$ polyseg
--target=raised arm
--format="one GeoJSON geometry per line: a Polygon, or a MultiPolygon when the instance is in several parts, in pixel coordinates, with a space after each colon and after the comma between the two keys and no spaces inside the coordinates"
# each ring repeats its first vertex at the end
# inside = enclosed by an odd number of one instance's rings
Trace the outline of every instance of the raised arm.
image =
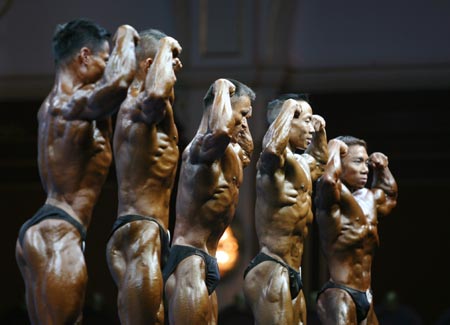
{"type": "Polygon", "coordinates": [[[328,151],[326,131],[325,128],[326,124],[324,119],[319,115],[312,115],[312,121],[315,132],[314,132],[312,140],[310,144],[303,155],[306,159],[310,167],[312,181],[317,180],[324,173],[325,169],[328,159],[328,151]]]}
{"type": "Polygon", "coordinates": [[[301,112],[301,107],[295,99],[289,99],[284,102],[276,119],[272,123],[264,136],[262,152],[258,164],[258,168],[260,172],[271,175],[278,169],[283,166],[284,166],[286,153],[286,149],[289,143],[289,138],[293,116],[300,116],[301,112]]]}
{"type": "Polygon", "coordinates": [[[114,37],[115,46],[107,63],[102,77],[98,82],[86,86],[75,92],[72,98],[62,110],[65,118],[69,120],[74,119],[96,120],[108,117],[118,109],[120,104],[126,97],[128,87],[135,76],[136,67],[135,46],[139,38],[138,34],[134,28],[128,25],[122,25],[118,29],[114,37]]]}
{"type": "Polygon", "coordinates": [[[181,61],[178,57],[182,50],[177,40],[167,36],[163,38],[159,41],[159,47],[154,59],[147,73],[145,81],[145,89],[138,97],[143,120],[148,123],[158,123],[164,116],[166,112],[166,108],[170,106],[173,99],[173,88],[176,81],[176,77],[175,73],[182,67],[181,61]]]}
{"type": "Polygon", "coordinates": [[[347,145],[343,142],[336,139],[331,139],[328,144],[328,161],[326,165],[324,173],[320,179],[317,189],[317,207],[323,209],[339,202],[341,197],[341,189],[342,185],[340,180],[340,176],[342,172],[341,157],[347,153],[348,149],[347,145]]]}
{"type": "Polygon", "coordinates": [[[196,161],[202,163],[212,163],[223,155],[227,147],[231,140],[234,125],[235,121],[231,104],[231,96],[233,96],[235,91],[235,86],[229,81],[225,79],[217,79],[214,84],[214,99],[210,108],[205,110],[204,114],[207,119],[207,128],[206,133],[202,136],[197,135],[197,139],[194,145],[196,147],[191,150],[191,161],[196,161]]]}
{"type": "Polygon", "coordinates": [[[378,213],[384,216],[390,213],[397,203],[398,187],[396,182],[388,167],[388,157],[379,152],[375,152],[370,155],[369,161],[373,171],[373,178],[371,188],[372,192],[374,193],[377,204],[378,213]]]}

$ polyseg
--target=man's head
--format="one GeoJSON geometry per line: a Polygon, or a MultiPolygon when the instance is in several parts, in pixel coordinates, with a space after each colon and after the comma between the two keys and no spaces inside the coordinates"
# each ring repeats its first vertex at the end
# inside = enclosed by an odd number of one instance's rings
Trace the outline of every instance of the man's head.
{"type": "Polygon", "coordinates": [[[153,60],[158,50],[159,46],[159,41],[163,38],[167,36],[166,34],[159,30],[155,29],[149,29],[143,31],[139,33],[140,39],[136,48],[136,57],[138,64],[145,60],[149,59],[149,58],[153,60]]]}
{"type": "Polygon", "coordinates": [[[308,102],[308,95],[304,94],[284,94],[269,103],[267,109],[267,121],[271,124],[277,117],[287,99],[292,99],[298,102],[299,110],[296,110],[292,119],[289,140],[290,146],[295,149],[300,149],[305,150],[311,142],[314,131],[313,120],[313,114],[312,109],[308,102]]]}
{"type": "Polygon", "coordinates": [[[352,191],[354,191],[363,188],[367,182],[369,170],[368,163],[369,165],[369,159],[367,151],[367,145],[364,140],[351,136],[338,136],[336,139],[340,140],[348,146],[348,153],[341,158],[342,168],[342,173],[340,177],[343,183],[352,191]]]}
{"type": "Polygon", "coordinates": [[[103,74],[109,55],[109,41],[110,34],[106,29],[91,21],[84,19],[77,19],[57,26],[53,36],[52,43],[53,52],[55,63],[58,68],[71,62],[78,60],[81,65],[85,65],[85,74],[88,81],[96,81],[103,74]]]}
{"type": "MultiPolygon", "coordinates": [[[[256,96],[253,90],[246,85],[234,79],[226,79],[235,86],[235,90],[230,99],[233,112],[233,117],[235,122],[235,126],[233,130],[232,142],[237,143],[243,150],[244,155],[242,158],[245,167],[249,162],[254,148],[251,134],[248,126],[247,119],[251,117],[252,113],[252,102],[255,100],[256,96]]],[[[208,90],[204,98],[204,106],[205,110],[209,109],[213,103],[215,95],[214,90],[214,82],[208,90]]]]}

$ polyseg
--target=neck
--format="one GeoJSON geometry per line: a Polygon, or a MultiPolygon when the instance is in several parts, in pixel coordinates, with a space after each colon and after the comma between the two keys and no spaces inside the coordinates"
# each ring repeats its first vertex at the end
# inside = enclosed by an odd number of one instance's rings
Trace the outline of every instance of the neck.
{"type": "Polygon", "coordinates": [[[287,147],[294,155],[297,151],[298,150],[302,150],[304,149],[298,148],[294,146],[290,143],[289,143],[287,147]]]}
{"type": "Polygon", "coordinates": [[[80,76],[73,72],[74,70],[69,67],[62,67],[58,69],[55,79],[55,84],[59,91],[70,94],[74,92],[74,90],[75,90],[83,86],[80,76]]]}

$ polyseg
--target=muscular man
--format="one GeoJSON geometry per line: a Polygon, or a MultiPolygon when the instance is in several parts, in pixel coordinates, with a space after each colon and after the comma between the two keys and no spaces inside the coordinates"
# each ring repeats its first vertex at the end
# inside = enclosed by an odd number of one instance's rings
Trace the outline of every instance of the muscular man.
{"type": "Polygon", "coordinates": [[[247,122],[252,112],[251,102],[255,99],[254,91],[236,80],[218,79],[211,86],[204,99],[204,113],[197,134],[183,153],[181,170],[176,203],[176,221],[170,257],[164,269],[165,291],[169,308],[169,320],[171,324],[217,324],[218,309],[215,289],[220,277],[215,255],[220,237],[232,220],[238,200],[239,188],[243,180],[243,168],[249,164],[253,147],[253,143],[247,122]]]}
{"type": "Polygon", "coordinates": [[[136,76],[130,88],[127,99],[122,103],[117,119],[114,138],[114,152],[118,183],[119,204],[118,209],[118,217],[114,225],[107,247],[107,257],[108,265],[118,289],[118,312],[122,324],[164,324],[163,283],[161,270],[169,252],[168,220],[169,216],[169,203],[179,156],[178,145],[178,135],[172,108],[176,78],[175,74],[182,66],[178,56],[182,49],[177,41],[157,30],[150,29],[140,33],[140,40],[136,50],[138,65],[136,76]]]}
{"type": "Polygon", "coordinates": [[[110,141],[111,129],[110,115],[117,110],[135,74],[135,43],[138,39],[137,33],[131,26],[123,25],[116,31],[114,51],[109,56],[108,31],[88,20],[74,20],[58,27],[53,37],[53,48],[56,66],[55,85],[38,112],[39,131],[38,136],[38,161],[41,181],[47,194],[45,205],[21,227],[16,246],[16,258],[26,286],[26,301],[31,324],[72,324],[81,322],[87,279],[87,271],[83,254],[84,244],[93,209],[107,175],[112,157],[110,141]]]}
{"type": "Polygon", "coordinates": [[[383,154],[378,152],[372,153],[369,158],[365,141],[351,136],[344,136],[331,140],[328,145],[329,158],[324,174],[317,183],[316,208],[316,218],[318,224],[322,249],[327,261],[330,278],[318,294],[317,309],[319,317],[324,324],[379,324],[373,309],[371,287],[371,267],[375,249],[379,242],[377,226],[379,215],[386,216],[396,206],[397,198],[397,185],[388,167],[388,158],[383,154]],[[368,179],[369,167],[373,169],[373,177],[371,189],[364,188],[368,179]]]}
{"type": "Polygon", "coordinates": [[[244,274],[244,294],[253,312],[256,324],[306,324],[306,304],[302,289],[301,268],[304,242],[313,218],[311,207],[312,184],[322,174],[327,158],[327,143],[324,119],[318,115],[313,115],[311,107],[302,95],[286,94],[268,104],[268,114],[270,126],[263,140],[263,148],[258,162],[256,179],[257,195],[255,211],[255,224],[260,247],[260,252],[251,262],[244,274]],[[296,153],[297,149],[304,150],[303,154],[296,153]]]}

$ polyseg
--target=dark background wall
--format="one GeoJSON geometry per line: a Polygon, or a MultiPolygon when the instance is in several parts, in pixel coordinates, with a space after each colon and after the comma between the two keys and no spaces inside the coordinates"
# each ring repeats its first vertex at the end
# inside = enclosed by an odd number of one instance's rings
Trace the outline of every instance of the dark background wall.
{"type": "MultiPolygon", "coordinates": [[[[264,108],[267,101],[284,92],[309,92],[314,111],[326,119],[329,138],[346,133],[367,139],[370,151],[381,151],[389,156],[390,167],[399,184],[398,208],[379,223],[380,241],[373,267],[373,290],[381,319],[384,299],[395,291],[400,302],[419,316],[423,324],[435,324],[443,313],[450,308],[448,252],[450,248],[450,218],[447,199],[450,195],[449,152],[450,129],[446,119],[450,101],[450,4],[443,1],[414,1],[378,2],[371,5],[349,0],[344,7],[332,1],[211,1],[203,0],[181,1],[94,1],[60,2],[52,0],[25,2],[11,1],[7,12],[2,15],[1,6],[10,2],[4,0],[0,5],[0,190],[4,218],[0,242],[3,250],[2,276],[4,287],[0,300],[0,323],[27,324],[24,306],[24,286],[14,258],[14,250],[18,229],[44,202],[45,194],[40,185],[36,161],[36,114],[39,106],[53,83],[53,71],[50,47],[51,34],[56,24],[77,17],[90,17],[113,31],[124,22],[139,28],[157,27],[176,37],[183,47],[182,58],[184,66],[177,83],[175,109],[181,136],[181,149],[193,137],[201,117],[201,99],[211,82],[220,77],[231,77],[245,82],[257,92],[257,98],[250,126],[255,140],[253,163],[247,170],[233,227],[240,239],[241,257],[235,270],[225,277],[217,289],[222,324],[236,323],[236,317],[248,318],[248,311],[242,303],[242,272],[258,249],[254,228],[254,166],[260,150],[260,143],[266,129],[264,108]]],[[[116,214],[116,186],[113,166],[96,208],[88,235],[86,254],[89,276],[85,323],[98,324],[101,317],[111,324],[117,323],[115,302],[116,291],[105,262],[105,243],[116,214]]],[[[306,292],[311,312],[310,323],[314,324],[314,294],[326,279],[325,265],[318,246],[316,225],[312,224],[303,267],[306,292]]],[[[389,322],[383,317],[381,324],[389,322]]]]}

